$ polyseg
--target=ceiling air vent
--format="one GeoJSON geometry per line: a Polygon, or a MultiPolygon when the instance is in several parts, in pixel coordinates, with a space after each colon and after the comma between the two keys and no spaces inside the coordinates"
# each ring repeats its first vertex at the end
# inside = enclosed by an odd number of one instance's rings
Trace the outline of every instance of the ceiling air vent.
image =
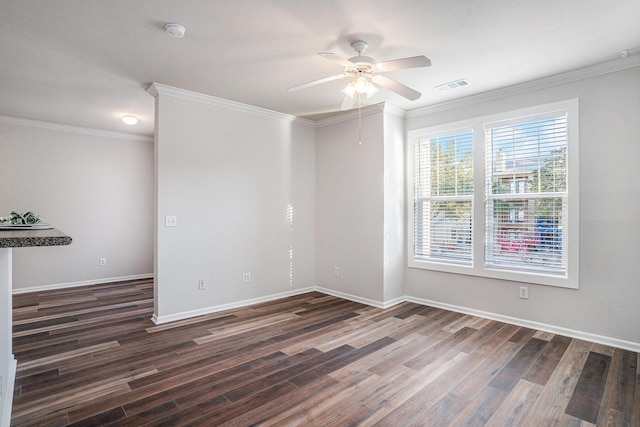
{"type": "Polygon", "coordinates": [[[463,78],[452,82],[437,86],[436,87],[439,91],[444,92],[462,87],[470,85],[469,81],[463,78]]]}

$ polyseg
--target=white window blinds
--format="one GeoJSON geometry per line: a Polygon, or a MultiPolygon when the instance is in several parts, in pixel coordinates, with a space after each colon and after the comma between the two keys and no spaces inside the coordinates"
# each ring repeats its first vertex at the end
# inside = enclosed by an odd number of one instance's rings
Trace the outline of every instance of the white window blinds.
{"type": "Polygon", "coordinates": [[[567,184],[567,111],[561,111],[543,116],[486,124],[485,129],[485,267],[566,276],[567,272],[568,193],[567,184]]]}
{"type": "Polygon", "coordinates": [[[408,267],[570,288],[579,288],[579,103],[577,98],[408,131],[411,150],[407,150],[408,187],[414,201],[408,212],[408,267]]]}
{"type": "Polygon", "coordinates": [[[467,132],[421,138],[415,141],[414,164],[414,256],[420,259],[468,265],[472,263],[472,233],[473,179],[473,132],[467,132]]]}

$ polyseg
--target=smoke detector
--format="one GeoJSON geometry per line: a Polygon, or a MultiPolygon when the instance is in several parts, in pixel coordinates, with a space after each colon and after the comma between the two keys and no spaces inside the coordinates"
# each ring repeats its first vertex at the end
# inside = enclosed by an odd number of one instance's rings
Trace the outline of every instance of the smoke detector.
{"type": "Polygon", "coordinates": [[[179,24],[170,23],[165,26],[165,28],[167,33],[171,36],[175,38],[180,38],[184,37],[186,31],[185,27],[179,24]]]}

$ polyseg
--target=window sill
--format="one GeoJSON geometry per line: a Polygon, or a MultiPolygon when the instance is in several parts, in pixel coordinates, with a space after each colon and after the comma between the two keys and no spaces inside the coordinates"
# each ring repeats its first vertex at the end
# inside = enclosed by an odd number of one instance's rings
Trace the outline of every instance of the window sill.
{"type": "Polygon", "coordinates": [[[565,288],[572,289],[578,289],[578,277],[571,277],[520,271],[501,269],[498,267],[482,267],[457,265],[428,260],[421,260],[409,259],[408,268],[428,270],[449,273],[511,281],[520,283],[535,284],[565,288]]]}

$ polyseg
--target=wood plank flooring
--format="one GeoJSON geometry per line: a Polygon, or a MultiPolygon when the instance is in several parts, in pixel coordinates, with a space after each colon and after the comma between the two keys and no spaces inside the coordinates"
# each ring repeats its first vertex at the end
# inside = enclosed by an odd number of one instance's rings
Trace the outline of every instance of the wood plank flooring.
{"type": "Polygon", "coordinates": [[[640,373],[637,353],[430,307],[405,303],[383,310],[317,293],[311,293],[158,326],[150,321],[153,303],[151,280],[140,280],[14,296],[14,352],[18,362],[12,418],[12,426],[183,426],[565,426],[640,426],[640,373]]]}

